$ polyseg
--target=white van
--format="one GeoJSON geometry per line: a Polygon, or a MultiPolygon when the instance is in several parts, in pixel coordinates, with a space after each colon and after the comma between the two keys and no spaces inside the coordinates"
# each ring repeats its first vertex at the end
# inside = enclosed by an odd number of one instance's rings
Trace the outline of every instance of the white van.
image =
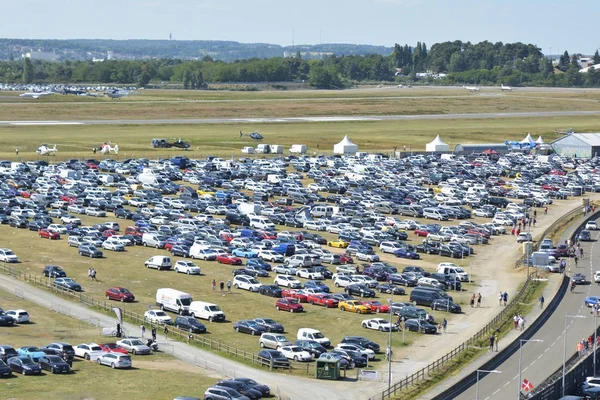
{"type": "Polygon", "coordinates": [[[218,305],[202,301],[193,301],[189,307],[189,312],[191,316],[202,319],[206,319],[211,322],[218,321],[225,321],[225,313],[220,309],[218,305]]]}
{"type": "Polygon", "coordinates": [[[333,206],[317,205],[311,209],[311,213],[313,217],[330,217],[333,215],[334,211],[333,206]]]}
{"type": "Polygon", "coordinates": [[[190,294],[177,290],[169,288],[159,288],[156,293],[156,305],[160,307],[163,310],[168,310],[177,313],[181,315],[185,315],[189,313],[189,307],[193,300],[190,294]]]}
{"type": "Polygon", "coordinates": [[[164,269],[168,270],[172,268],[172,265],[171,258],[167,256],[153,256],[145,262],[145,266],[148,268],[154,268],[160,270],[164,269]]]}
{"type": "Polygon", "coordinates": [[[275,224],[268,218],[264,216],[251,216],[249,225],[254,228],[256,229],[267,230],[274,230],[275,228],[275,224]]]}
{"type": "Polygon", "coordinates": [[[440,221],[449,219],[448,214],[444,211],[437,208],[429,207],[423,209],[423,217],[426,218],[435,219],[440,221]]]}
{"type": "Polygon", "coordinates": [[[163,236],[160,235],[155,233],[143,233],[142,238],[142,242],[144,246],[155,247],[156,249],[160,248],[164,248],[166,242],[163,236]]]}
{"type": "Polygon", "coordinates": [[[313,340],[317,342],[325,347],[330,347],[331,343],[330,339],[326,337],[319,331],[315,329],[309,328],[299,328],[297,335],[297,340],[313,340]]]}
{"type": "Polygon", "coordinates": [[[437,273],[442,273],[453,277],[460,281],[464,282],[469,281],[469,277],[467,273],[460,267],[455,264],[451,263],[440,263],[437,269],[437,273]]]}

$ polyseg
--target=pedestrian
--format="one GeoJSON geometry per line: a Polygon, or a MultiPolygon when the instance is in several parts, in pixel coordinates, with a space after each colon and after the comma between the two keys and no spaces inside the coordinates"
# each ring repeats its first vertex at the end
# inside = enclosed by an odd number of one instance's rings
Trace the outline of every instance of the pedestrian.
{"type": "Polygon", "coordinates": [[[214,278],[212,281],[212,291],[215,292],[216,288],[216,281],[214,278]]]}
{"type": "Polygon", "coordinates": [[[498,335],[496,332],[494,335],[495,351],[498,352],[498,346],[499,340],[498,335]]]}
{"type": "Polygon", "coordinates": [[[88,271],[88,278],[91,279],[92,279],[92,268],[89,268],[88,271]]]}
{"type": "Polygon", "coordinates": [[[537,210],[534,210],[533,214],[534,218],[537,217],[537,210]]]}
{"type": "Polygon", "coordinates": [[[528,224],[529,228],[530,226],[531,228],[532,224],[533,219],[529,219],[528,224]]]}
{"type": "Polygon", "coordinates": [[[515,227],[514,224],[511,231],[511,235],[515,235],[515,227]]]}
{"type": "Polygon", "coordinates": [[[219,285],[220,287],[220,292],[222,293],[224,292],[224,288],[225,284],[224,281],[221,281],[219,285]]]}
{"type": "Polygon", "coordinates": [[[518,227],[515,233],[516,233],[517,236],[519,236],[520,232],[521,232],[520,227],[518,227]]]}
{"type": "Polygon", "coordinates": [[[588,213],[585,211],[587,211],[586,207],[583,207],[583,214],[584,216],[588,213]]]}
{"type": "Polygon", "coordinates": [[[18,156],[19,152],[18,146],[15,150],[16,156],[17,154],[18,156]]]}
{"type": "Polygon", "coordinates": [[[533,218],[533,226],[535,227],[537,221],[536,218],[533,218]]]}
{"type": "Polygon", "coordinates": [[[503,294],[503,298],[504,306],[506,306],[508,301],[508,293],[505,291],[503,294]]]}
{"type": "Polygon", "coordinates": [[[444,318],[442,322],[442,324],[443,332],[446,333],[447,324],[447,320],[444,318]]]}
{"type": "Polygon", "coordinates": [[[493,351],[494,349],[494,344],[495,338],[494,334],[492,334],[489,339],[490,345],[490,351],[493,351]]]}
{"type": "Polygon", "coordinates": [[[168,331],[168,326],[165,325],[164,329],[165,339],[166,340],[168,336],[169,330],[168,331]]]}
{"type": "Polygon", "coordinates": [[[548,209],[547,205],[544,209],[544,214],[547,215],[548,209]]]}
{"type": "Polygon", "coordinates": [[[478,293],[477,298],[477,307],[478,309],[481,305],[482,297],[480,293],[478,293]]]}
{"type": "Polygon", "coordinates": [[[592,205],[592,211],[594,214],[595,210],[595,205],[592,205]]]}
{"type": "Polygon", "coordinates": [[[543,309],[544,303],[544,299],[545,301],[543,294],[542,294],[539,299],[540,308],[543,309]]]}
{"type": "Polygon", "coordinates": [[[392,351],[390,347],[388,346],[386,349],[385,356],[386,360],[391,360],[392,355],[392,351]]]}
{"type": "Polygon", "coordinates": [[[153,342],[156,342],[157,336],[157,332],[155,327],[153,327],[151,331],[152,338],[153,342]]]}
{"type": "Polygon", "coordinates": [[[475,294],[473,294],[470,300],[470,305],[472,309],[474,307],[475,299],[475,294]]]}
{"type": "Polygon", "coordinates": [[[514,325],[514,329],[517,329],[518,327],[518,322],[519,320],[518,315],[515,315],[513,318],[514,325]]]}
{"type": "Polygon", "coordinates": [[[523,316],[520,317],[520,322],[521,330],[523,331],[525,329],[526,321],[525,317],[523,316]]]}
{"type": "Polygon", "coordinates": [[[92,148],[93,154],[96,154],[97,150],[96,147],[94,147],[92,148]]]}
{"type": "Polygon", "coordinates": [[[575,266],[577,267],[578,261],[578,256],[576,253],[574,257],[575,266]]]}
{"type": "Polygon", "coordinates": [[[500,292],[499,295],[498,300],[499,298],[499,303],[500,307],[502,305],[503,297],[503,292],[500,292]]]}
{"type": "Polygon", "coordinates": [[[96,281],[96,270],[92,268],[91,273],[91,277],[93,281],[96,281]]]}
{"type": "Polygon", "coordinates": [[[144,324],[143,323],[140,327],[141,333],[141,338],[144,338],[145,331],[146,329],[144,324]]]}
{"type": "Polygon", "coordinates": [[[231,280],[228,280],[227,285],[227,291],[230,292],[231,292],[231,280]]]}
{"type": "Polygon", "coordinates": [[[582,355],[584,352],[584,347],[582,342],[581,341],[579,342],[578,343],[576,348],[579,355],[582,355]]]}
{"type": "Polygon", "coordinates": [[[119,323],[117,323],[116,328],[116,332],[115,336],[119,338],[121,338],[121,324],[119,323]]]}

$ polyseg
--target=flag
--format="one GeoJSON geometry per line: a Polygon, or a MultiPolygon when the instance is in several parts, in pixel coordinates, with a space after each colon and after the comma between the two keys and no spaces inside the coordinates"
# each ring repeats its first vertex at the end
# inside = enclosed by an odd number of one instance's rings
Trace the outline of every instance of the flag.
{"type": "Polygon", "coordinates": [[[121,308],[114,307],[113,310],[115,313],[117,317],[120,324],[122,325],[123,321],[122,320],[122,312],[121,308]]]}
{"type": "Polygon", "coordinates": [[[526,379],[523,379],[523,381],[521,387],[522,389],[526,391],[526,392],[531,390],[534,388],[533,384],[526,379]]]}

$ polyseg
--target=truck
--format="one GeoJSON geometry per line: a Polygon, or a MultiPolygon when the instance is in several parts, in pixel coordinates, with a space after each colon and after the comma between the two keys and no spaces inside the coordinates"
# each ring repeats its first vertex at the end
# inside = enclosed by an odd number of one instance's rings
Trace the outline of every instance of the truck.
{"type": "Polygon", "coordinates": [[[168,310],[183,315],[189,314],[190,305],[193,301],[192,296],[188,293],[170,288],[159,288],[156,293],[156,305],[158,306],[163,310],[168,310]]]}

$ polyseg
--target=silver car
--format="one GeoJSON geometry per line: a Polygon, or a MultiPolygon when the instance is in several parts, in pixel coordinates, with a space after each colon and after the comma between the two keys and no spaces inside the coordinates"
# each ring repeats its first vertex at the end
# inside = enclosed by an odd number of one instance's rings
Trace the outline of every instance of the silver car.
{"type": "Polygon", "coordinates": [[[110,352],[100,356],[97,359],[97,363],[101,365],[105,365],[109,366],[114,369],[119,368],[132,368],[132,361],[130,356],[126,354],[123,354],[110,352]]]}
{"type": "Polygon", "coordinates": [[[151,349],[139,339],[135,338],[128,338],[117,341],[116,344],[124,348],[128,351],[136,355],[141,354],[151,354],[151,349]]]}
{"type": "Polygon", "coordinates": [[[241,394],[233,389],[228,388],[224,387],[210,387],[205,391],[204,395],[204,399],[219,400],[250,400],[250,398],[241,394]]]}

